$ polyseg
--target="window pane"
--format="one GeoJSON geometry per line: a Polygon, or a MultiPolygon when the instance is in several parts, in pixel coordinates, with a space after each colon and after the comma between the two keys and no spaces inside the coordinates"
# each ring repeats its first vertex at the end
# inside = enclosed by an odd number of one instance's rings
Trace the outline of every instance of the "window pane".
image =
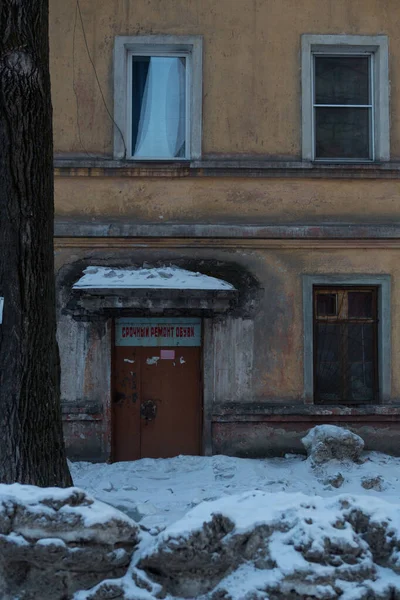
{"type": "Polygon", "coordinates": [[[317,323],[317,341],[318,353],[317,358],[318,362],[339,362],[340,325],[333,323],[317,323]]]}
{"type": "Polygon", "coordinates": [[[373,324],[369,323],[353,323],[347,325],[347,346],[348,350],[347,354],[349,363],[360,362],[368,362],[373,360],[374,356],[374,333],[373,324]]]}
{"type": "Polygon", "coordinates": [[[366,108],[315,108],[316,158],[370,159],[370,109],[366,108]]]}
{"type": "Polygon", "coordinates": [[[374,394],[374,371],[373,367],[374,355],[374,326],[370,323],[356,323],[347,325],[347,363],[346,367],[347,389],[347,400],[352,401],[365,402],[373,400],[374,394]]]}
{"type": "Polygon", "coordinates": [[[316,396],[318,400],[325,402],[335,402],[341,400],[340,377],[339,348],[340,344],[340,326],[336,324],[320,323],[316,323],[317,349],[316,374],[316,396]]]}
{"type": "Polygon", "coordinates": [[[358,402],[370,402],[374,399],[373,376],[373,365],[372,361],[367,363],[355,363],[350,365],[348,375],[348,400],[358,402]]]}
{"type": "Polygon", "coordinates": [[[315,104],[370,104],[369,61],[369,57],[345,57],[335,56],[331,57],[315,56],[315,104]]]}
{"type": "Polygon", "coordinates": [[[348,314],[350,318],[372,318],[372,292],[348,292],[348,314]]]}
{"type": "Polygon", "coordinates": [[[337,298],[336,294],[317,294],[317,316],[321,317],[330,316],[335,316],[337,313],[337,298]]]}
{"type": "Polygon", "coordinates": [[[185,96],[186,84],[186,63],[185,58],[168,57],[150,57],[132,56],[132,155],[137,158],[170,158],[185,157],[185,137],[186,119],[185,110],[186,100],[185,96]]]}

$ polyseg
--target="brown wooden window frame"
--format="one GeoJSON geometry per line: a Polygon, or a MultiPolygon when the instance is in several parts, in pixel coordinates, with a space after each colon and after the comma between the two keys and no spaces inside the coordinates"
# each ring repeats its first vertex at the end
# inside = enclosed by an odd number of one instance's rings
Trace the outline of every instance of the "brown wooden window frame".
{"type": "MultiPolygon", "coordinates": [[[[314,343],[313,358],[314,384],[314,404],[338,404],[342,405],[373,404],[379,401],[379,374],[378,351],[378,327],[379,323],[378,300],[378,286],[360,285],[313,285],[313,339],[314,343]],[[350,370],[350,366],[359,363],[365,365],[367,361],[354,361],[350,364],[348,356],[349,324],[372,324],[372,360],[367,362],[372,362],[371,376],[372,380],[371,387],[372,393],[371,397],[362,399],[352,397],[349,388],[348,374],[350,370]],[[318,326],[321,322],[328,325],[337,324],[340,329],[338,348],[338,357],[339,393],[337,398],[322,398],[319,389],[318,357],[320,352],[318,338],[318,326]],[[350,292],[366,292],[371,294],[371,316],[349,316],[349,296],[350,292]],[[318,300],[321,295],[327,295],[335,296],[335,304],[331,300],[325,303],[325,314],[318,314],[318,300]]],[[[335,364],[336,360],[331,362],[335,364]]]]}

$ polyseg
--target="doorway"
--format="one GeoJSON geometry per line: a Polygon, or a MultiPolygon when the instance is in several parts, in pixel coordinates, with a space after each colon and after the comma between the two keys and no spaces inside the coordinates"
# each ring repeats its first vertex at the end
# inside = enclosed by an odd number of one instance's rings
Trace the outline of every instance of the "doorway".
{"type": "Polygon", "coordinates": [[[141,458],[165,458],[182,454],[197,455],[201,453],[202,397],[201,374],[201,320],[197,318],[121,318],[115,320],[114,335],[112,419],[113,429],[113,461],[135,460],[141,458]]]}

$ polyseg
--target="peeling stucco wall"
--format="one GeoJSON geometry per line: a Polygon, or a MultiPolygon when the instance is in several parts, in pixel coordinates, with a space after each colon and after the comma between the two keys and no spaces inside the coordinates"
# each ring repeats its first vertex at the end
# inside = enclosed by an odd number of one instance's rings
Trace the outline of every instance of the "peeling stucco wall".
{"type": "Polygon", "coordinates": [[[213,373],[205,373],[205,376],[213,376],[213,396],[215,405],[231,402],[242,402],[251,401],[253,397],[253,388],[252,384],[253,372],[254,337],[254,320],[229,317],[213,322],[213,340],[211,366],[213,373]]]}
{"type": "Polygon", "coordinates": [[[86,322],[73,320],[70,315],[59,313],[57,332],[60,352],[61,372],[61,397],[65,437],[67,444],[67,450],[70,457],[91,460],[99,460],[108,458],[110,451],[110,430],[111,362],[111,324],[106,321],[86,322]]]}

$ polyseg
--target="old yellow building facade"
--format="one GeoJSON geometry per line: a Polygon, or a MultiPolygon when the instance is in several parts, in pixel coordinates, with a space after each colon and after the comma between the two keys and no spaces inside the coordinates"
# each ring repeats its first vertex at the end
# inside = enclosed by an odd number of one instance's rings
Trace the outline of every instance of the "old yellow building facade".
{"type": "Polygon", "coordinates": [[[400,406],[400,310],[397,290],[400,272],[399,194],[400,190],[400,7],[397,0],[138,0],[50,0],[52,94],[54,119],[56,217],[55,232],[63,406],[67,444],[72,457],[115,460],[180,453],[221,453],[254,456],[300,450],[300,439],[313,423],[345,424],[361,434],[370,448],[398,453],[400,406]],[[150,279],[172,265],[179,277],[187,271],[215,278],[194,289],[187,283],[171,286],[138,284],[133,271],[147,269],[150,279]],[[87,287],[81,278],[88,267],[98,274],[87,287]],[[133,283],[125,287],[116,281],[122,268],[133,283]],[[161,325],[176,332],[169,342],[162,334],[161,325]],[[193,341],[181,341],[193,326],[193,341]],[[129,343],[124,338],[126,326],[133,332],[129,343]]]}

